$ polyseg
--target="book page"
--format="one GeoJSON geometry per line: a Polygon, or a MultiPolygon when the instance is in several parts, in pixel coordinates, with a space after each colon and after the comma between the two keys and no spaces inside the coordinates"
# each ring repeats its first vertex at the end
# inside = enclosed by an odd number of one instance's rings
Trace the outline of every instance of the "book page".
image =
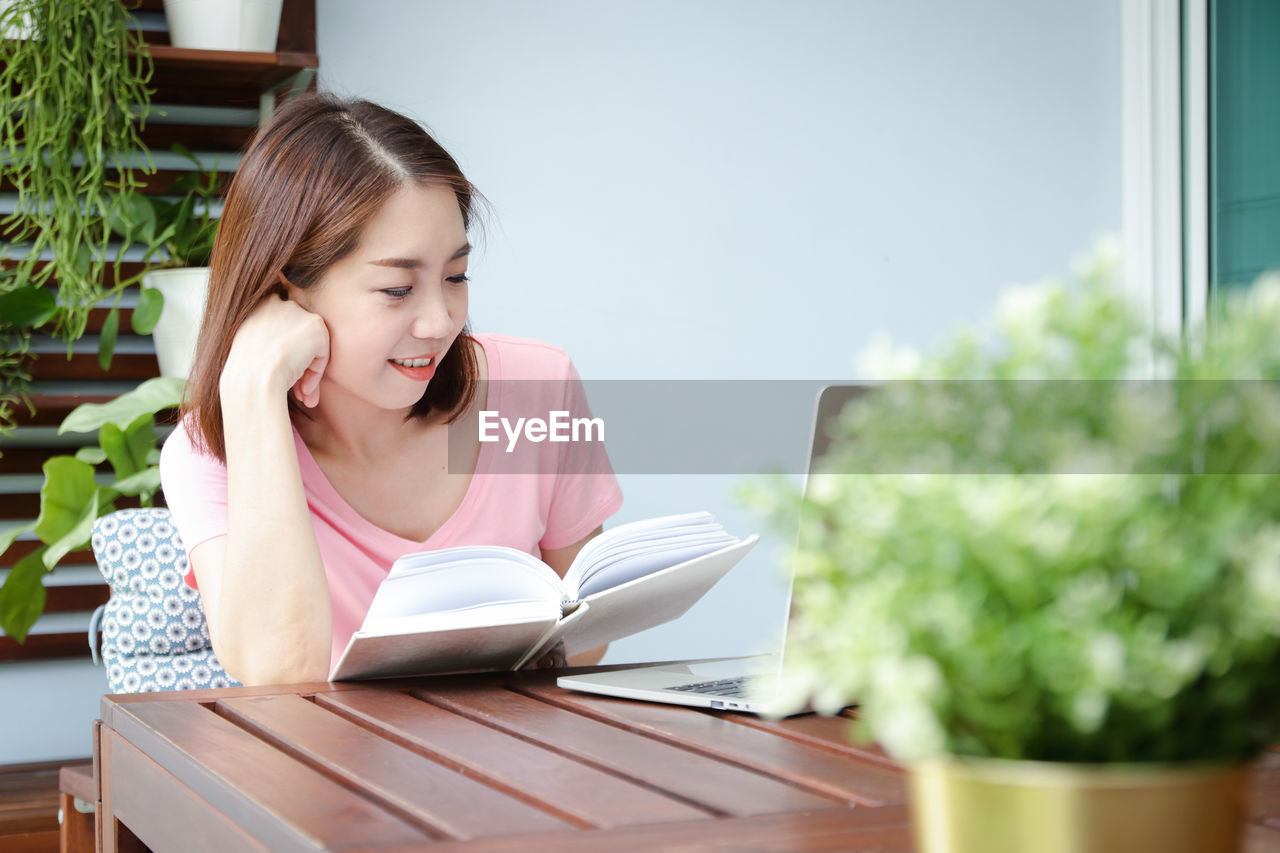
{"type": "Polygon", "coordinates": [[[760,537],[753,535],[746,539],[715,551],[639,577],[626,583],[597,592],[586,598],[588,609],[584,616],[563,634],[566,654],[571,655],[680,617],[753,548],[760,537]]]}
{"type": "Polygon", "coordinates": [[[445,631],[474,626],[480,622],[486,625],[510,624],[532,621],[559,620],[562,608],[558,601],[538,600],[511,600],[485,603],[451,610],[381,617],[372,625],[360,628],[360,636],[379,636],[436,631],[445,631]]]}
{"type": "MultiPolygon", "coordinates": [[[[474,614],[487,607],[514,602],[540,602],[544,604],[543,612],[553,609],[558,613],[564,594],[561,581],[550,568],[525,553],[506,548],[464,547],[437,552],[411,555],[398,561],[377,591],[360,630],[372,633],[383,633],[379,626],[382,621],[425,614],[456,611],[474,614]]],[[[473,621],[480,622],[485,619],[476,615],[473,621]]]]}
{"type": "Polygon", "coordinates": [[[587,543],[577,556],[567,574],[572,573],[577,566],[595,561],[597,554],[623,542],[659,538],[679,528],[714,523],[714,516],[706,512],[695,512],[630,522],[607,530],[587,543]]]}
{"type": "Polygon", "coordinates": [[[641,577],[722,549],[736,543],[737,539],[717,537],[700,543],[693,543],[656,552],[641,549],[615,556],[605,564],[594,568],[590,576],[584,580],[578,591],[578,599],[584,599],[604,590],[619,586],[641,577]]]}

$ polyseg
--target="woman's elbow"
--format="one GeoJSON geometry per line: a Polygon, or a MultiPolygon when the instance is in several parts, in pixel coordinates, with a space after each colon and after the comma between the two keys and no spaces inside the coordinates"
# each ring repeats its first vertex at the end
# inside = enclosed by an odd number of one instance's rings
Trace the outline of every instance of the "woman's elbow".
{"type": "Polygon", "coordinates": [[[330,662],[328,643],[322,647],[317,643],[303,644],[295,642],[285,645],[262,643],[244,644],[238,649],[221,647],[215,640],[214,646],[215,654],[228,674],[246,686],[316,682],[327,680],[330,662]]]}

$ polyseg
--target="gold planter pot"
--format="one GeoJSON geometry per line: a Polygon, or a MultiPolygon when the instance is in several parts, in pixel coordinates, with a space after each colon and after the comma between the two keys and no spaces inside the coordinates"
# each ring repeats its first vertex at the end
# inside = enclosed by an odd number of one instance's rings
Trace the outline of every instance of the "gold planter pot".
{"type": "Polygon", "coordinates": [[[913,764],[910,775],[913,818],[917,846],[921,853],[1190,853],[1235,853],[1238,849],[1249,769],[1245,766],[1153,764],[1101,765],[956,758],[913,764]]]}

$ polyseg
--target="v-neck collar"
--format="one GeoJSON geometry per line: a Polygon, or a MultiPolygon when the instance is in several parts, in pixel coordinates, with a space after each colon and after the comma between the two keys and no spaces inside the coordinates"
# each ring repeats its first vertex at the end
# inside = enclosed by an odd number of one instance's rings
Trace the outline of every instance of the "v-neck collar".
{"type": "MultiPolygon", "coordinates": [[[[492,442],[482,443],[474,471],[462,500],[445,521],[425,540],[418,541],[401,536],[378,525],[363,516],[339,493],[320,466],[295,425],[291,425],[303,477],[304,490],[322,503],[332,506],[349,522],[363,529],[365,534],[393,541],[398,544],[402,553],[427,550],[445,546],[433,544],[442,537],[446,537],[479,498],[482,476],[492,471],[495,446],[492,442]]],[[[486,363],[485,400],[482,408],[501,411],[501,383],[493,382],[499,357],[496,348],[486,348],[476,335],[472,337],[483,352],[486,363]]]]}

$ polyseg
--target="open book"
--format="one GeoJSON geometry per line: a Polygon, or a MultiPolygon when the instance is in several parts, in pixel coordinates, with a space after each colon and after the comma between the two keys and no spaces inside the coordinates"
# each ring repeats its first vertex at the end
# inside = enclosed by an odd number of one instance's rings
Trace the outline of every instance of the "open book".
{"type": "Polygon", "coordinates": [[[397,560],[380,586],[360,629],[354,634],[330,677],[335,680],[493,669],[517,669],[539,658],[563,640],[568,656],[680,617],[757,543],[758,535],[741,540],[727,533],[708,512],[654,518],[618,526],[591,540],[578,554],[563,580],[548,565],[520,550],[495,546],[468,546],[409,554],[397,560]]]}

